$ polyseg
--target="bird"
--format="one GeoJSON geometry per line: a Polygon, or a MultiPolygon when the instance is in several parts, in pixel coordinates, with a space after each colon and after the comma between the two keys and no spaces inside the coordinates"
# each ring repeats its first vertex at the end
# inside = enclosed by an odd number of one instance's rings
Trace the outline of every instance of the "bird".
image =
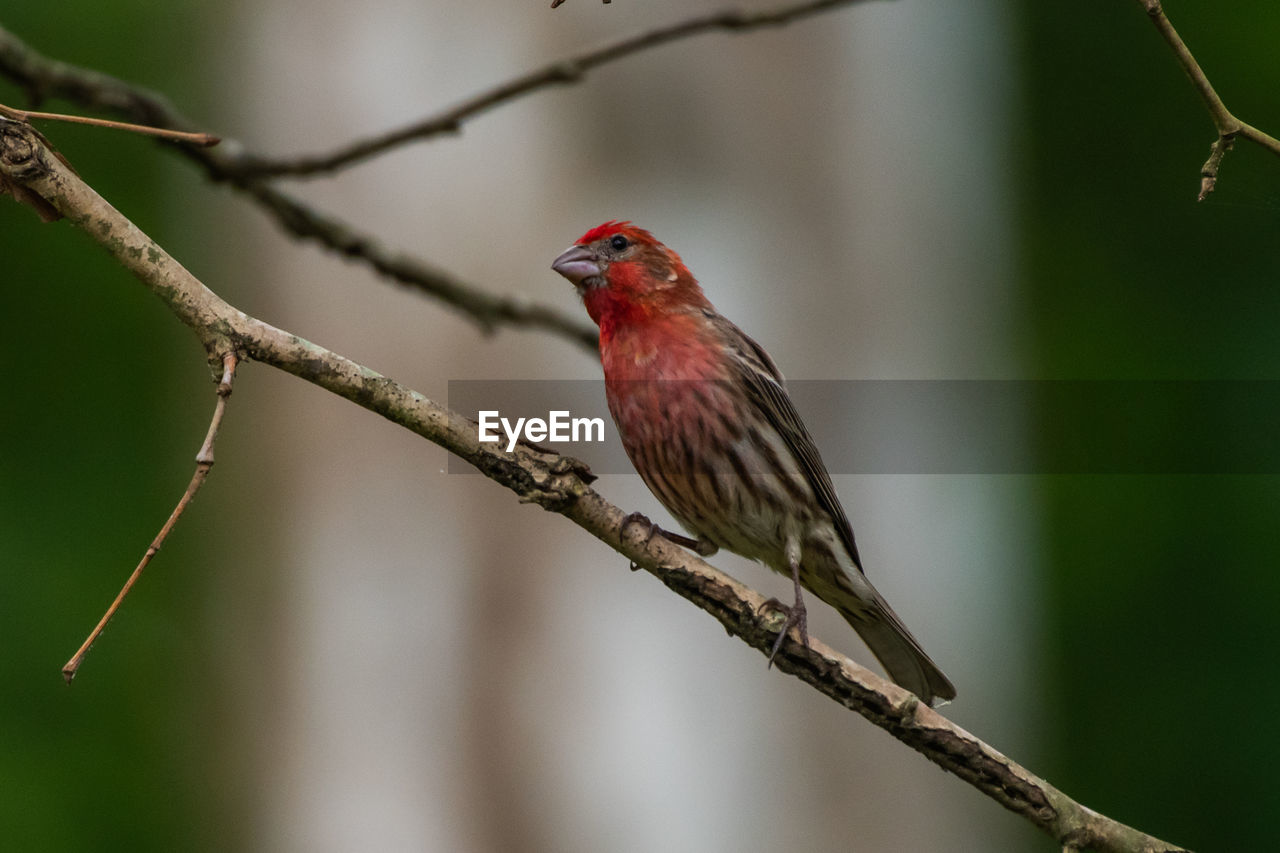
{"type": "Polygon", "coordinates": [[[802,588],[837,610],[857,632],[893,680],[931,706],[955,698],[955,688],[865,575],[850,523],[815,444],[786,390],[783,376],[763,347],[716,310],[678,254],[629,221],[610,220],[586,232],[552,262],[552,269],[574,285],[599,333],[599,349],[608,406],[628,457],[652,493],[691,536],[686,537],[653,525],[649,531],[709,557],[722,548],[762,563],[793,581],[794,604],[772,603],[788,614],[769,655],[770,665],[792,627],[807,647],[807,617],[802,588]]]}

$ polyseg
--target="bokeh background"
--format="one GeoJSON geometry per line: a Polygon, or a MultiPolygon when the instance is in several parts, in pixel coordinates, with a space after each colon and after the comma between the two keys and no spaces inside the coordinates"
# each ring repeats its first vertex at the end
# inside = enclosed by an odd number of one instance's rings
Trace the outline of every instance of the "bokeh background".
{"type": "MultiPolygon", "coordinates": [[[[0,837],[10,850],[457,850],[462,851],[1053,850],[1052,842],[860,719],[793,681],[600,543],[479,477],[448,474],[444,452],[352,405],[263,366],[242,369],[209,483],[69,690],[58,670],[105,607],[183,490],[214,403],[196,339],[82,234],[0,202],[0,360],[5,366],[0,445],[0,837]]],[[[692,38],[601,68],[580,84],[541,92],[469,123],[462,134],[406,148],[334,177],[293,185],[305,198],[487,290],[578,309],[549,260],[588,227],[614,216],[641,222],[682,254],[720,308],[762,342],[792,379],[1274,379],[1280,366],[1279,162],[1245,144],[1228,157],[1216,195],[1193,201],[1213,128],[1137,3],[899,2],[855,6],[774,31],[692,38]]],[[[948,715],[1091,807],[1197,851],[1266,849],[1277,807],[1275,717],[1280,489],[1275,476],[1273,475],[837,476],[872,577],[961,689],[948,715]]],[[[424,115],[550,60],[722,4],[699,2],[422,2],[72,0],[7,5],[0,23],[44,53],[158,89],[206,127],[270,154],[314,151],[424,115]]],[[[444,400],[449,379],[595,378],[599,366],[564,339],[514,330],[486,337],[453,311],[282,234],[256,209],[159,146],[127,135],[49,124],[44,129],[94,186],[233,304],[444,400]]],[[[1232,108],[1263,129],[1280,130],[1275,3],[1171,4],[1170,14],[1232,108]]],[[[612,475],[598,485],[616,504],[663,516],[636,476],[612,475]]],[[[812,607],[813,632],[866,661],[870,657],[836,616],[812,607]]],[[[786,594],[786,581],[723,555],[714,562],[769,594],[786,594]]],[[[1053,448],[1056,423],[1026,412],[1026,445],[1053,448]]],[[[23,92],[0,79],[0,102],[24,106],[23,92]]]]}

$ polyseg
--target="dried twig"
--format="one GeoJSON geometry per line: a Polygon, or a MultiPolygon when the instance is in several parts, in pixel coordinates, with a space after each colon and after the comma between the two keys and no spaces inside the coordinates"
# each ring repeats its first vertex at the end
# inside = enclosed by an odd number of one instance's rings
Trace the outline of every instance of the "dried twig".
{"type": "MultiPolygon", "coordinates": [[[[28,125],[0,118],[0,176],[41,197],[82,228],[157,295],[182,322],[194,331],[210,352],[237,352],[317,384],[439,444],[527,501],[563,515],[717,619],[731,633],[766,655],[785,620],[763,597],[661,537],[649,538],[639,525],[624,525],[627,515],[589,487],[591,476],[579,462],[523,445],[506,454],[498,445],[480,442],[473,423],[392,380],[324,348],[247,315],[219,298],[62,163],[28,125]]],[[[869,720],[1002,805],[1032,822],[1069,850],[1095,850],[1101,853],[1178,853],[1182,850],[1088,809],[922,703],[918,699],[812,638],[807,647],[788,637],[775,658],[776,666],[869,720]]]]}
{"type": "Polygon", "coordinates": [[[26,122],[33,120],[50,120],[126,131],[172,141],[208,147],[219,143],[221,139],[208,133],[179,131],[85,116],[24,110],[17,109],[0,104],[0,115],[26,122]]]}
{"type": "Polygon", "coordinates": [[[1218,137],[1211,146],[1211,153],[1201,170],[1201,182],[1198,198],[1201,202],[1214,190],[1222,159],[1238,137],[1248,140],[1280,156],[1280,141],[1264,132],[1238,119],[1229,111],[1204,72],[1163,11],[1160,0],[1136,0],[1145,10],[1156,29],[1169,46],[1201,98],[1218,132],[1218,137]]]}
{"type": "Polygon", "coordinates": [[[223,355],[223,375],[217,387],[217,402],[206,437],[196,457],[196,469],[185,491],[167,520],[105,613],[80,647],[62,669],[63,678],[70,684],[91,648],[103,632],[144,570],[159,551],[184,512],[204,483],[214,463],[214,446],[232,387],[239,357],[232,352],[223,355]]]}

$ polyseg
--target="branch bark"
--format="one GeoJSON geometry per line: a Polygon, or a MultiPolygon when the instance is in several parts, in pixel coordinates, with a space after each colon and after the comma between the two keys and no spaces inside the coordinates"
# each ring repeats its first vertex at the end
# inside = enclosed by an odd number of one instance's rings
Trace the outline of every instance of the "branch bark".
{"type": "MultiPolygon", "coordinates": [[[[267,364],[309,381],[407,428],[459,456],[519,497],[565,516],[718,620],[732,634],[767,655],[785,619],[762,596],[661,537],[648,538],[646,525],[624,525],[625,514],[589,487],[593,475],[578,461],[523,445],[506,454],[498,445],[481,443],[474,423],[402,385],[340,355],[248,315],[221,299],[91,188],[26,123],[0,118],[0,178],[37,196],[91,236],[150,289],[201,341],[216,372],[230,354],[267,364]]],[[[776,666],[881,727],[907,745],[1045,831],[1067,850],[1093,849],[1102,853],[1175,853],[1183,850],[1086,808],[895,685],[879,677],[812,637],[807,647],[787,637],[774,660],[776,666]]]]}

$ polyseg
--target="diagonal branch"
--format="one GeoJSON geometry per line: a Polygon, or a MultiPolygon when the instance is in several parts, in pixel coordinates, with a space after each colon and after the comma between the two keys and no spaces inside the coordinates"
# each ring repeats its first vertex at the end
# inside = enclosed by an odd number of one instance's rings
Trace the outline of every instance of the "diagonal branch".
{"type": "Polygon", "coordinates": [[[1164,13],[1160,0],[1136,0],[1142,5],[1159,34],[1169,45],[1179,63],[1197,91],[1217,129],[1218,137],[1212,145],[1210,156],[1201,170],[1201,186],[1197,200],[1203,201],[1215,188],[1221,161],[1236,139],[1242,137],[1280,156],[1280,140],[1240,120],[1230,112],[1187,46],[1164,13]]]}
{"type": "MultiPolygon", "coordinates": [[[[79,178],[27,124],[0,118],[0,177],[40,197],[92,237],[148,287],[201,340],[209,353],[236,353],[305,379],[407,428],[459,456],[522,499],[563,515],[717,619],[729,632],[766,655],[785,620],[762,596],[661,537],[649,538],[644,525],[625,525],[626,515],[589,487],[592,476],[580,462],[525,445],[507,454],[497,444],[480,442],[474,423],[406,387],[344,357],[249,316],[218,297],[79,178]]],[[[1104,853],[1175,853],[1182,850],[1090,810],[920,702],[915,696],[875,675],[812,637],[807,647],[788,637],[775,658],[776,667],[861,715],[1005,807],[1032,822],[1068,850],[1092,849],[1104,853]]]]}
{"type": "MultiPolygon", "coordinates": [[[[535,304],[516,296],[495,296],[409,255],[390,248],[373,236],[259,181],[235,177],[245,149],[232,139],[213,149],[182,146],[177,149],[203,166],[213,180],[225,180],[251,196],[282,228],[299,239],[312,239],[326,248],[365,263],[378,272],[441,301],[468,317],[488,334],[504,326],[549,331],[595,353],[597,333],[592,326],[548,306],[535,304]]],[[[0,73],[24,88],[33,102],[56,96],[89,109],[110,112],[144,125],[190,132],[199,129],[158,94],[102,73],[46,58],[0,26],[0,73]]]]}
{"type": "Polygon", "coordinates": [[[486,333],[492,333],[502,326],[523,327],[551,332],[577,344],[592,354],[597,352],[598,333],[595,328],[552,307],[535,303],[515,295],[503,296],[493,295],[460,281],[423,261],[395,250],[376,237],[306,204],[262,181],[248,181],[237,183],[287,232],[302,240],[313,240],[325,248],[362,261],[379,273],[437,298],[471,319],[486,333]]]}
{"type": "Polygon", "coordinates": [[[442,134],[459,132],[464,122],[492,109],[548,87],[580,82],[592,69],[670,42],[714,31],[743,32],[770,26],[781,26],[806,17],[866,0],[807,0],[757,12],[730,10],[698,16],[623,38],[604,46],[556,61],[478,94],[447,110],[396,129],[347,144],[330,153],[273,159],[244,154],[235,173],[239,177],[287,176],[307,176],[331,172],[373,157],[406,143],[442,134]]]}

